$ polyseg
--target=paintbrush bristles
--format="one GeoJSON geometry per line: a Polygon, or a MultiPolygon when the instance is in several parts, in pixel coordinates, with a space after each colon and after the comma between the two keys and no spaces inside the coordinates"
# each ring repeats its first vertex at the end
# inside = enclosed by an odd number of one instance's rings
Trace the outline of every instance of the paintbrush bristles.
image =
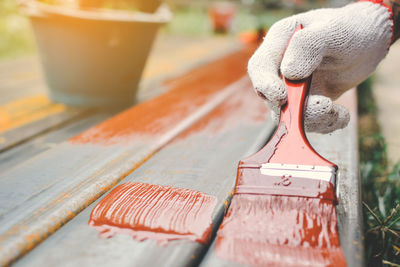
{"type": "Polygon", "coordinates": [[[292,265],[299,266],[331,266],[341,266],[341,261],[345,267],[345,261],[339,243],[337,229],[336,210],[333,201],[314,198],[263,195],[237,194],[233,199],[225,219],[218,232],[217,247],[217,254],[232,261],[255,265],[270,266],[288,266],[292,265]]]}

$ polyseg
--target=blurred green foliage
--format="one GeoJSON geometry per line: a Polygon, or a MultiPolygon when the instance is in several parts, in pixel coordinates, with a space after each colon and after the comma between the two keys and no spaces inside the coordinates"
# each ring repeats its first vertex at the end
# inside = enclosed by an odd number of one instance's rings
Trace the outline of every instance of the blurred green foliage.
{"type": "MultiPolygon", "coordinates": [[[[182,7],[176,10],[173,10],[174,17],[170,23],[166,25],[163,31],[167,33],[186,35],[209,35],[213,34],[208,15],[208,10],[204,7],[195,6],[195,7],[182,7]]],[[[249,8],[245,7],[241,7],[237,9],[237,13],[233,22],[232,33],[235,34],[244,31],[257,29],[261,27],[268,28],[274,23],[279,20],[294,13],[290,10],[286,9],[264,10],[260,11],[253,11],[249,8]]]]}
{"type": "Polygon", "coordinates": [[[389,168],[386,152],[386,144],[383,136],[381,135],[379,126],[377,122],[377,110],[372,91],[373,79],[370,78],[358,87],[359,136],[360,164],[362,183],[362,197],[364,208],[364,227],[366,262],[367,266],[399,266],[400,262],[400,161],[391,168],[389,168]]]}
{"type": "Polygon", "coordinates": [[[28,19],[19,13],[18,14],[17,0],[0,0],[0,58],[10,57],[14,57],[33,52],[35,48],[33,35],[30,27],[28,19]]]}

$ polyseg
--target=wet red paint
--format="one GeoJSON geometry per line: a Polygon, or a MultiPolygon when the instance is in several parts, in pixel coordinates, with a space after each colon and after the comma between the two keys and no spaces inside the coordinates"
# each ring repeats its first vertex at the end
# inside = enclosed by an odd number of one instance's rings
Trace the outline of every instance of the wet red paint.
{"type": "Polygon", "coordinates": [[[304,132],[303,119],[304,102],[306,97],[311,79],[294,82],[285,80],[288,94],[286,105],[281,109],[280,121],[277,130],[269,143],[255,155],[243,160],[239,164],[234,197],[227,213],[217,233],[217,242],[216,251],[219,256],[228,260],[250,265],[265,266],[346,266],[345,258],[340,246],[337,228],[335,187],[331,182],[318,179],[309,179],[306,172],[303,178],[291,177],[288,170],[289,180],[284,180],[280,177],[271,176],[262,174],[260,169],[263,163],[274,163],[319,166],[327,166],[337,169],[336,165],[321,157],[310,145],[304,132]]]}
{"type": "Polygon", "coordinates": [[[217,201],[216,197],[188,189],[185,189],[141,183],[124,183],[114,189],[96,205],[91,214],[89,224],[94,227],[100,232],[100,236],[106,238],[112,237],[117,233],[127,234],[140,241],[147,239],[152,239],[156,240],[161,244],[166,244],[169,240],[186,239],[203,243],[208,243],[212,228],[212,223],[211,216],[217,201]]]}
{"type": "Polygon", "coordinates": [[[211,135],[234,129],[242,126],[244,121],[247,124],[259,124],[268,120],[269,118],[269,110],[263,101],[253,92],[250,80],[248,79],[246,84],[235,92],[227,99],[216,108],[191,127],[181,134],[179,135],[178,140],[184,139],[195,134],[201,133],[202,135],[207,134],[211,135]]]}
{"type": "Polygon", "coordinates": [[[135,140],[131,137],[153,137],[161,135],[170,130],[190,114],[196,111],[199,107],[203,105],[228,86],[246,74],[247,62],[255,48],[251,46],[249,46],[233,54],[227,56],[214,62],[202,66],[174,80],[168,81],[167,84],[169,91],[155,98],[135,106],[96,126],[69,140],[70,142],[75,144],[90,143],[106,145],[135,140]]]}
{"type": "Polygon", "coordinates": [[[231,261],[257,266],[346,266],[346,262],[339,243],[335,205],[333,201],[315,198],[263,195],[240,194],[234,196],[229,210],[217,234],[217,247],[216,251],[218,256],[231,261]]]}

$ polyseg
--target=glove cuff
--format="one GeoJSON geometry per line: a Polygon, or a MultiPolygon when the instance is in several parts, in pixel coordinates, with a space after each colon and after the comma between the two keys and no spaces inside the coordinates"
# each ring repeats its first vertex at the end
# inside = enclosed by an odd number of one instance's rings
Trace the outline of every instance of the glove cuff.
{"type": "Polygon", "coordinates": [[[393,11],[392,7],[391,7],[383,2],[383,0],[359,0],[359,2],[371,2],[377,4],[378,4],[385,7],[389,11],[390,15],[390,19],[392,22],[392,36],[390,45],[394,43],[395,39],[394,32],[394,24],[393,15],[393,11]]]}

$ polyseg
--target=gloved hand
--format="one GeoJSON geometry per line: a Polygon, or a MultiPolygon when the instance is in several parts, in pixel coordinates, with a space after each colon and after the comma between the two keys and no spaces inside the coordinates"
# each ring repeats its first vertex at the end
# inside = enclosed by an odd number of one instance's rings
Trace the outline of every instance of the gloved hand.
{"type": "Polygon", "coordinates": [[[298,80],[313,75],[310,91],[305,110],[305,127],[307,131],[326,133],[343,128],[348,124],[350,117],[348,111],[342,106],[331,102],[347,90],[357,85],[369,76],[376,68],[378,64],[386,55],[392,41],[393,32],[393,23],[390,9],[382,5],[370,2],[356,2],[340,8],[319,9],[292,16],[282,20],[273,25],[268,32],[262,44],[250,59],[248,66],[248,72],[257,93],[265,99],[277,118],[281,107],[286,101],[286,89],[279,75],[279,70],[288,79],[298,80]],[[300,24],[304,25],[304,29],[292,34],[300,24]],[[293,34],[293,37],[288,45],[289,40],[293,34]]]}

